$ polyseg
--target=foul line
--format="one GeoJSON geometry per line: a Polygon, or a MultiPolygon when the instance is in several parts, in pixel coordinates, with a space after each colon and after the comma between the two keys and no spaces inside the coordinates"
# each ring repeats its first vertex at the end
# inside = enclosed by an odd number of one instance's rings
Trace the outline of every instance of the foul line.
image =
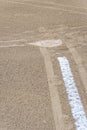
{"type": "Polygon", "coordinates": [[[4,41],[6,40],[2,41],[4,40],[0,41],[0,43],[5,42],[3,43],[12,42],[26,42],[28,40],[22,39],[15,39],[17,40],[13,39],[15,40],[8,40],[4,41]]]}
{"type": "Polygon", "coordinates": [[[28,45],[21,44],[21,45],[14,44],[12,45],[0,45],[0,48],[8,48],[19,47],[23,47],[28,45]]]}
{"type": "Polygon", "coordinates": [[[73,117],[75,120],[75,122],[76,130],[87,130],[87,120],[83,105],[82,104],[77,88],[74,80],[73,75],[71,71],[71,69],[68,61],[66,57],[58,57],[58,59],[61,69],[62,74],[66,89],[68,96],[69,101],[71,108],[73,117]]]}

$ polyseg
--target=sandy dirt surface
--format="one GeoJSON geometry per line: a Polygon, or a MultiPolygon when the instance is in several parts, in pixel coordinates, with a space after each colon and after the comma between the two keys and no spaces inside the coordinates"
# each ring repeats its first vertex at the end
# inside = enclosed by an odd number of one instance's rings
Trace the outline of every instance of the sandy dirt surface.
{"type": "Polygon", "coordinates": [[[70,107],[69,102],[59,64],[56,58],[65,56],[69,61],[76,84],[84,109],[84,110],[87,115],[87,83],[86,85],[87,77],[87,0],[43,0],[0,0],[0,130],[77,130],[75,125],[75,121],[73,118],[70,107]],[[57,47],[51,47],[53,48],[45,47],[41,47],[29,44],[37,41],[50,40],[52,39],[56,40],[60,38],[63,44],[57,47]]]}

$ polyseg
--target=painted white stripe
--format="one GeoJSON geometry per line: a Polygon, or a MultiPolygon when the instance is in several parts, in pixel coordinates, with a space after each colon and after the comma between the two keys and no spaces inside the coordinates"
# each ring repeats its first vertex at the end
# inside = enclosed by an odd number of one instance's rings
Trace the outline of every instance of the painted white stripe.
{"type": "Polygon", "coordinates": [[[71,71],[71,69],[68,61],[66,57],[58,57],[57,59],[59,62],[61,68],[62,74],[66,89],[68,96],[69,101],[71,108],[72,114],[75,121],[76,130],[87,130],[87,120],[83,105],[82,104],[77,88],[74,80],[73,75],[71,71]]]}

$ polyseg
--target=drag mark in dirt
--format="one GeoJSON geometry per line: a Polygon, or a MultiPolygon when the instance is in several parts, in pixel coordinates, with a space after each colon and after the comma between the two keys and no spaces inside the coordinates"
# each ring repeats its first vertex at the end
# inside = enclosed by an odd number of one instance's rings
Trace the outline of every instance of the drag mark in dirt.
{"type": "Polygon", "coordinates": [[[46,69],[47,77],[49,86],[49,90],[51,99],[52,108],[54,119],[56,130],[64,130],[64,123],[62,117],[63,117],[62,112],[62,110],[59,96],[55,81],[55,77],[52,64],[49,52],[48,52],[47,48],[40,47],[41,54],[43,55],[46,69]]]}
{"type": "Polygon", "coordinates": [[[9,0],[5,2],[10,3],[22,5],[30,5],[34,7],[41,8],[43,8],[53,10],[59,10],[60,12],[60,10],[64,12],[66,12],[72,14],[76,14],[87,15],[87,13],[85,12],[76,11],[69,9],[65,9],[61,7],[57,7],[50,5],[52,6],[40,4],[30,2],[28,3],[24,2],[12,1],[9,0]]]}
{"type": "Polygon", "coordinates": [[[66,43],[66,45],[68,48],[73,57],[74,60],[78,68],[79,73],[80,77],[85,89],[85,90],[87,94],[87,74],[85,69],[82,63],[82,60],[80,56],[74,47],[70,46],[70,44],[66,43]]]}
{"type": "Polygon", "coordinates": [[[68,61],[66,57],[58,57],[57,59],[60,65],[61,70],[62,74],[66,89],[68,96],[69,101],[71,108],[72,114],[75,121],[76,130],[87,130],[87,120],[83,105],[80,98],[76,85],[74,80],[73,75],[71,71],[71,69],[68,61]]]}

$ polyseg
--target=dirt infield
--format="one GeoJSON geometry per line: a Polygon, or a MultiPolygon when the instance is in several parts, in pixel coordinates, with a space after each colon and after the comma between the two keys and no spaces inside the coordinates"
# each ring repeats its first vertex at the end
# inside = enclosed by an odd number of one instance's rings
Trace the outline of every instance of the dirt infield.
{"type": "Polygon", "coordinates": [[[82,105],[83,109],[77,107],[77,116],[79,117],[80,110],[83,110],[86,118],[87,114],[87,83],[86,85],[87,77],[87,4],[86,0],[49,0],[43,0],[45,1],[37,0],[0,0],[0,130],[80,130],[86,130],[87,121],[83,119],[83,115],[80,120],[82,120],[84,125],[82,127],[80,122],[78,126],[74,117],[75,113],[73,113],[71,108],[70,103],[63,78],[61,67],[57,59],[60,57],[65,57],[69,63],[78,92],[82,105]]]}

